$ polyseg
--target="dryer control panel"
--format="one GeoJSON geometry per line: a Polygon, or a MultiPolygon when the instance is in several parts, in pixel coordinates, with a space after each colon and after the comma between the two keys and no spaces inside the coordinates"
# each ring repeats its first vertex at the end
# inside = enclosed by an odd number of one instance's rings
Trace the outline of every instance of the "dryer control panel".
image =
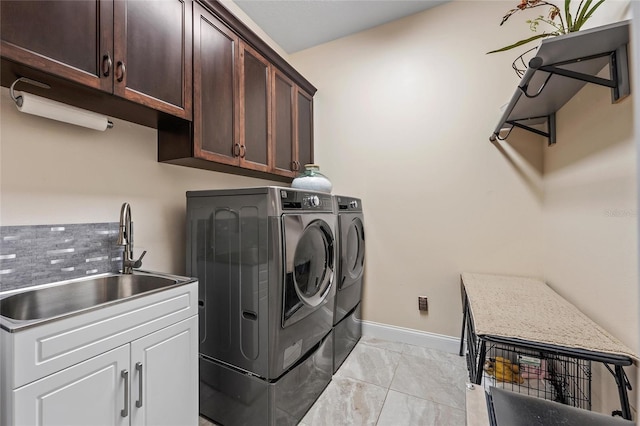
{"type": "Polygon", "coordinates": [[[362,204],[361,199],[352,197],[340,196],[336,196],[336,202],[338,211],[343,211],[362,212],[362,204]]]}
{"type": "Polygon", "coordinates": [[[321,211],[332,212],[332,198],[330,194],[320,193],[320,192],[286,189],[280,189],[280,200],[282,209],[287,211],[294,210],[298,211],[303,210],[314,211],[321,211]]]}

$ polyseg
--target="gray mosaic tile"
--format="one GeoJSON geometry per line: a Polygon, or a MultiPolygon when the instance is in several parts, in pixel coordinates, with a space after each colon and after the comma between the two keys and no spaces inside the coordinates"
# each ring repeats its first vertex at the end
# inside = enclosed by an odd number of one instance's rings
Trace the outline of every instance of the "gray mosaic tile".
{"type": "Polygon", "coordinates": [[[0,227],[0,291],[9,290],[108,272],[117,272],[120,267],[122,248],[116,245],[119,223],[96,223],[94,224],[66,224],[0,227]]]}

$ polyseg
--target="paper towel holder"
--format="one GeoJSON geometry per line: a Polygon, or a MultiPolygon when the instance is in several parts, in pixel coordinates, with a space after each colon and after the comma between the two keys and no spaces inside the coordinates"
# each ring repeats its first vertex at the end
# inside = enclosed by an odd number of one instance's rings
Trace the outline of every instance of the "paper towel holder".
{"type": "MultiPolygon", "coordinates": [[[[30,84],[41,88],[50,89],[51,87],[50,85],[25,77],[19,77],[11,84],[10,89],[10,95],[12,99],[18,107],[21,107],[23,103],[23,98],[19,95],[16,96],[14,88],[17,83],[22,82],[30,84]]],[[[107,128],[113,128],[113,122],[107,119],[107,128]]]]}

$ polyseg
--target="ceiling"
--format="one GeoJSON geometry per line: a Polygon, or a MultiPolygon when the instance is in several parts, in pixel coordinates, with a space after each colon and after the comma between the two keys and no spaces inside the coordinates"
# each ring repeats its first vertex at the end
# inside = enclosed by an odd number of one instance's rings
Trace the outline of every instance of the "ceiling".
{"type": "Polygon", "coordinates": [[[234,2],[289,54],[374,27],[430,8],[446,2],[448,0],[235,0],[234,2]]]}

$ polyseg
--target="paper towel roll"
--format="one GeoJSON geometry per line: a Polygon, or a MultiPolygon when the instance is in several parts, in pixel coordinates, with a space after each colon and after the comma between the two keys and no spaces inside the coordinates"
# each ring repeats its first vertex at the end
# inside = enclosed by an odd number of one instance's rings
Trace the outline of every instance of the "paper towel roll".
{"type": "Polygon", "coordinates": [[[22,112],[64,122],[101,131],[105,131],[108,126],[108,119],[106,116],[78,108],[62,103],[28,93],[18,92],[18,98],[22,98],[22,103],[20,107],[17,103],[18,110],[22,112]]]}

